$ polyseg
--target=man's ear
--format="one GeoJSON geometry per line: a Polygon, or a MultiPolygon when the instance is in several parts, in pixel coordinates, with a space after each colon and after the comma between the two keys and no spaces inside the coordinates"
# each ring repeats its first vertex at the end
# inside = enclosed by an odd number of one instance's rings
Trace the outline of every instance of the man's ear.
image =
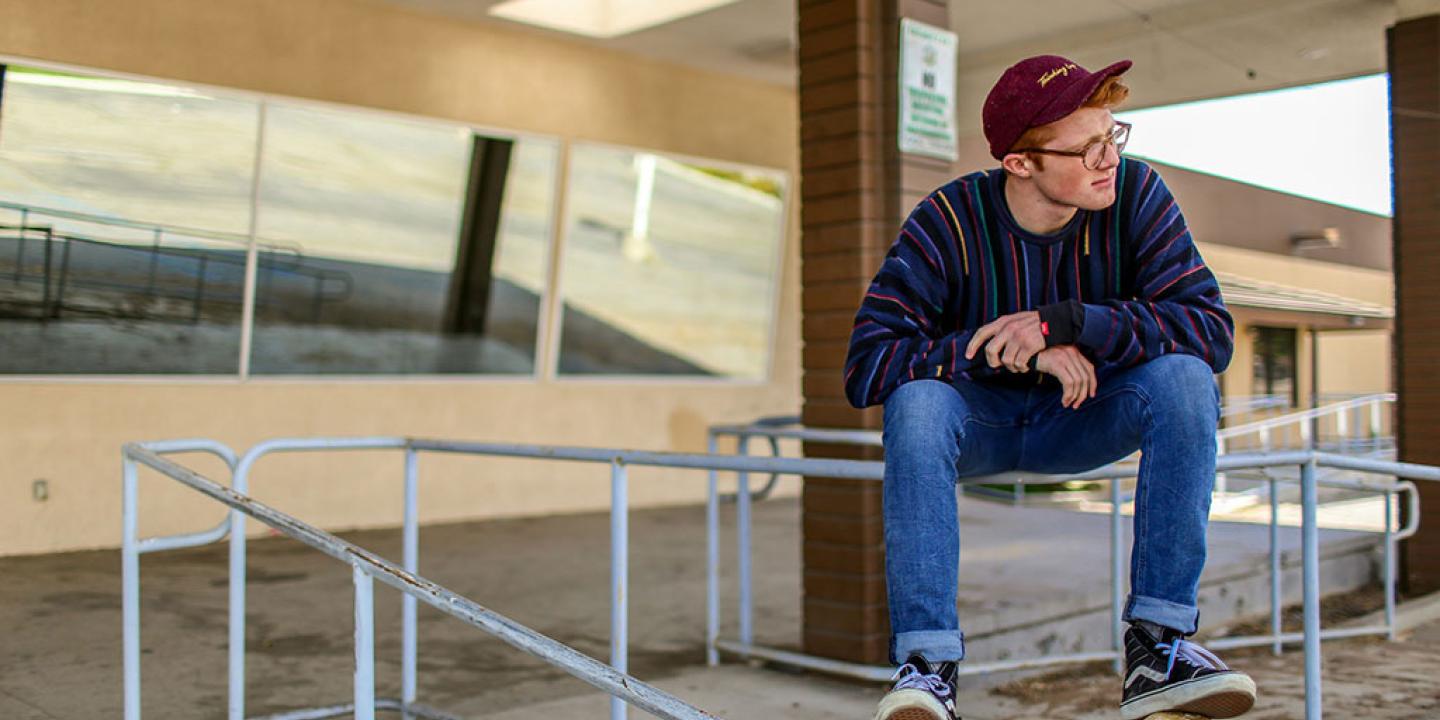
{"type": "Polygon", "coordinates": [[[1002,160],[1002,168],[1012,175],[1022,178],[1030,178],[1032,174],[1032,167],[1031,162],[1027,156],[1021,153],[1009,153],[1002,160]]]}

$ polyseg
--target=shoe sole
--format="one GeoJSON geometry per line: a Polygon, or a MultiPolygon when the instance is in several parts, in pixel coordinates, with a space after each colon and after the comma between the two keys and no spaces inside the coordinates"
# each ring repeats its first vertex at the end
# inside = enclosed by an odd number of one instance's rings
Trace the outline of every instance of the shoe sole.
{"type": "Polygon", "coordinates": [[[1157,713],[1167,712],[1187,712],[1215,719],[1234,718],[1247,712],[1254,706],[1256,689],[1252,679],[1242,673],[1229,672],[1207,676],[1138,698],[1121,706],[1121,720],[1141,720],[1157,713]]]}
{"type": "Polygon", "coordinates": [[[923,691],[907,689],[890,692],[882,699],[876,714],[873,720],[952,720],[952,715],[933,696],[923,691]]]}

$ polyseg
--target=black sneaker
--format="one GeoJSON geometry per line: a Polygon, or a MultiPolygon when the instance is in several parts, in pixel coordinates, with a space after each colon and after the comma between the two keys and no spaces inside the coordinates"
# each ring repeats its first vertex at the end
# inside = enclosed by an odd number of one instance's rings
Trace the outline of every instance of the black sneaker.
{"type": "Polygon", "coordinates": [[[1214,655],[1199,645],[1185,640],[1179,633],[1168,632],[1159,640],[1141,627],[1132,625],[1125,635],[1126,660],[1121,711],[1122,720],[1136,720],[1161,711],[1189,712],[1211,718],[1232,718],[1247,712],[1254,704],[1257,689],[1252,679],[1243,673],[1230,669],[1214,655]]]}
{"type": "Polygon", "coordinates": [[[919,656],[911,656],[908,661],[897,670],[893,678],[896,685],[882,698],[874,720],[960,720],[955,708],[955,680],[957,664],[953,662],[944,662],[932,669],[925,659],[919,656]]]}

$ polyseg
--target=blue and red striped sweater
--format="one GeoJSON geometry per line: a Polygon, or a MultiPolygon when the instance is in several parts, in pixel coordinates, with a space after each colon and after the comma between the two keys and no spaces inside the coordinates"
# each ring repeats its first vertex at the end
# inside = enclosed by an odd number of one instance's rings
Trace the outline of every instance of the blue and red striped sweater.
{"type": "Polygon", "coordinates": [[[863,299],[852,330],[844,374],[846,397],[855,408],[881,404],[901,383],[929,377],[950,382],[979,381],[1034,384],[1042,380],[1035,373],[1017,374],[987,366],[983,351],[967,361],[963,353],[975,330],[1002,316],[1069,300],[1083,302],[1083,318],[1075,344],[1095,365],[1099,379],[1167,353],[1186,353],[1203,358],[1218,374],[1228,365],[1233,350],[1233,320],[1223,304],[1218,284],[1197,251],[1177,202],[1156,171],[1142,161],[1123,159],[1117,173],[1117,201],[1101,211],[1079,210],[1067,225],[1049,236],[1033,234],[1018,226],[1004,199],[1005,172],[999,168],[958,178],[933,192],[912,211],[863,299]]]}

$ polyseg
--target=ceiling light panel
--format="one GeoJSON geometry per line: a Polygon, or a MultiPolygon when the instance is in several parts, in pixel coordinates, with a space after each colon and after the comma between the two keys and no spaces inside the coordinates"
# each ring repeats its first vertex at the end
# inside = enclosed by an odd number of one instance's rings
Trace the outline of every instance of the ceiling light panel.
{"type": "Polygon", "coordinates": [[[740,0],[508,0],[492,6],[489,11],[491,15],[509,20],[596,38],[612,38],[660,25],[726,5],[732,4],[740,0]]]}

